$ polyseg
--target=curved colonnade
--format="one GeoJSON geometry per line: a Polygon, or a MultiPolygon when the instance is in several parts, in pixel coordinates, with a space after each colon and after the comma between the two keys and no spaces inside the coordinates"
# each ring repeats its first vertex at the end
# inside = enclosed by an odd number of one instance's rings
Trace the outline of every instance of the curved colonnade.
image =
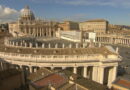
{"type": "MultiPolygon", "coordinates": [[[[34,47],[33,44],[27,43],[25,41],[21,41],[22,44],[16,42],[15,40],[11,41],[9,40],[11,39],[5,39],[5,45],[11,47],[9,48],[13,48],[16,47],[18,51],[19,47],[22,49],[21,47],[29,48],[34,50],[35,51],[33,54],[29,53],[28,54],[24,54],[20,53],[23,51],[19,51],[18,53],[0,52],[1,61],[0,64],[1,69],[4,69],[2,70],[9,68],[9,66],[17,69],[21,68],[28,72],[29,73],[36,72],[38,68],[42,68],[57,69],[63,70],[61,69],[68,69],[72,71],[73,73],[77,73],[83,76],[83,77],[91,79],[102,84],[108,85],[108,87],[111,87],[112,82],[116,79],[116,77],[118,62],[122,61],[121,60],[121,57],[117,54],[109,53],[104,55],[100,52],[101,53],[96,53],[99,51],[96,51],[92,52],[91,50],[92,47],[87,49],[91,49],[86,54],[84,52],[81,48],[80,44],[79,43],[75,43],[75,47],[72,47],[72,44],[68,44],[70,45],[66,47],[63,43],[61,47],[63,51],[66,49],[71,49],[69,50],[74,52],[75,54],[70,54],[71,55],[65,54],[61,55],[56,53],[58,52],[56,51],[60,50],[57,43],[56,45],[55,43],[54,47],[51,47],[51,43],[50,45],[48,44],[47,48],[46,48],[44,43],[42,43],[40,47],[39,46],[34,40],[34,47]],[[36,54],[38,50],[40,50],[39,48],[42,48],[43,51],[45,48],[49,50],[50,49],[55,49],[51,51],[53,52],[53,53],[45,55],[43,53],[39,54],[36,54]],[[84,54],[76,54],[77,53],[75,52],[77,51],[72,49],[78,49],[79,51],[84,53],[84,54]]],[[[101,42],[99,38],[98,36],[96,41],[101,42]]],[[[107,53],[106,51],[102,51],[103,53],[107,53]]],[[[83,47],[84,49],[85,47],[86,43],[83,47]]],[[[101,48],[102,47],[97,47],[100,48],[99,50],[101,50],[101,48]]],[[[95,45],[98,43],[94,43],[95,45]]],[[[99,43],[98,45],[100,46],[99,43]]]]}
{"type": "Polygon", "coordinates": [[[130,37],[127,37],[119,35],[113,35],[105,34],[107,35],[103,34],[105,35],[97,35],[96,40],[96,42],[101,43],[113,44],[117,44],[130,47],[130,37]]]}
{"type": "Polygon", "coordinates": [[[110,87],[111,87],[111,83],[115,80],[116,76],[116,72],[118,64],[118,63],[121,59],[118,55],[114,54],[106,55],[105,56],[99,53],[100,54],[86,54],[76,55],[78,54],[72,55],[54,55],[37,55],[16,53],[0,52],[1,61],[0,67],[3,69],[7,69],[9,66],[9,63],[13,65],[14,66],[10,66],[18,69],[21,68],[31,73],[34,72],[39,68],[43,68],[58,69],[62,70],[63,69],[70,69],[73,73],[77,73],[85,77],[86,78],[88,78],[100,83],[105,84],[106,84],[110,87]],[[107,78],[106,75],[106,74],[109,74],[107,78]],[[8,65],[6,65],[7,63],[8,65]]]}

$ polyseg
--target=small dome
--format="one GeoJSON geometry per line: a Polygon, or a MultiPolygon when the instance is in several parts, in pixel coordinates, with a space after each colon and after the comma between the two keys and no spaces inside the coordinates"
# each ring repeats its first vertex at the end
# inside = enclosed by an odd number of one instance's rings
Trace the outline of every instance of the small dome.
{"type": "Polygon", "coordinates": [[[25,8],[21,10],[21,18],[25,18],[30,20],[35,19],[33,12],[29,9],[29,6],[25,6],[25,8]]]}

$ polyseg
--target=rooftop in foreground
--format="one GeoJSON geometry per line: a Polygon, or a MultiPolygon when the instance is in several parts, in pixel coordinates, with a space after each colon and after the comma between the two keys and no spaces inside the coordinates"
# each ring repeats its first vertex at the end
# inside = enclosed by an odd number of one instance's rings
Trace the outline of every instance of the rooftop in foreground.
{"type": "Polygon", "coordinates": [[[125,78],[119,78],[113,83],[113,87],[115,87],[115,85],[119,87],[126,88],[126,90],[129,90],[130,88],[130,80],[125,78]]]}
{"type": "Polygon", "coordinates": [[[20,70],[12,69],[7,69],[9,70],[0,71],[0,80],[3,80],[8,78],[9,77],[14,76],[12,75],[16,75],[22,72],[20,70]]]}
{"type": "Polygon", "coordinates": [[[87,55],[94,54],[100,54],[105,56],[108,55],[118,55],[116,53],[109,51],[106,47],[102,47],[98,48],[99,47],[87,48],[66,48],[56,49],[54,48],[50,49],[46,48],[42,49],[38,49],[24,48],[15,48],[7,47],[6,49],[1,47],[0,50],[0,52],[14,53],[27,54],[43,55],[84,55],[89,54],[87,55]],[[19,49],[19,53],[18,51],[19,49]]]}
{"type": "MultiPolygon", "coordinates": [[[[33,82],[31,82],[31,85],[35,88],[37,88],[41,90],[41,88],[45,88],[50,86],[48,85],[50,85],[59,90],[75,90],[76,86],[79,90],[87,90],[85,89],[92,90],[97,90],[97,88],[100,90],[107,90],[107,86],[102,85],[94,81],[90,80],[86,78],[83,78],[82,76],[74,74],[71,72],[67,70],[61,70],[63,71],[53,72],[49,74],[49,75],[42,78],[33,82]],[[71,80],[73,83],[70,83],[71,80]],[[74,78],[73,79],[73,80],[70,79],[74,78]]],[[[44,69],[42,71],[44,74],[44,69]]],[[[35,77],[37,77],[36,75],[35,77]]],[[[46,73],[46,70],[45,71],[46,73]]]]}

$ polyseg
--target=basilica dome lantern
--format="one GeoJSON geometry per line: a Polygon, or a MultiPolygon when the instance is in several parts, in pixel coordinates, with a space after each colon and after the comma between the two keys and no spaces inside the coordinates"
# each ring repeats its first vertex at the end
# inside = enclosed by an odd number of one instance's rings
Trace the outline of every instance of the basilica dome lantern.
{"type": "Polygon", "coordinates": [[[25,6],[25,8],[21,10],[21,15],[20,19],[23,20],[35,20],[35,17],[33,13],[29,8],[29,6],[25,6]]]}

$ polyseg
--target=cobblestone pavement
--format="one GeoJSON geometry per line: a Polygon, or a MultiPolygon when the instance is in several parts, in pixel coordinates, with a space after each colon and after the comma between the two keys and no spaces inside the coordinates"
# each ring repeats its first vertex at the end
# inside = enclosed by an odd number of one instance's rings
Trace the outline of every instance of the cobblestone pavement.
{"type": "Polygon", "coordinates": [[[119,53],[122,57],[122,62],[119,63],[119,67],[120,66],[118,70],[118,72],[126,73],[122,76],[125,77],[126,77],[130,79],[130,47],[125,47],[117,45],[112,45],[112,48],[113,46],[116,50],[116,47],[119,47],[119,53]]]}

